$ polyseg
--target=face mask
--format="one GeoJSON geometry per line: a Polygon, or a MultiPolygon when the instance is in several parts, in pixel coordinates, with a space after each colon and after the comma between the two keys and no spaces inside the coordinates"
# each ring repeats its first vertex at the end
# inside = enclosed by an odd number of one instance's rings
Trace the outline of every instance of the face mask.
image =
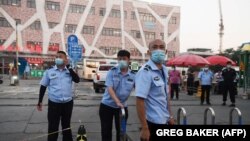
{"type": "Polygon", "coordinates": [[[231,68],[231,65],[227,65],[227,68],[231,68]]]}
{"type": "Polygon", "coordinates": [[[59,58],[56,58],[55,60],[55,64],[61,66],[59,65],[63,65],[64,61],[63,63],[63,59],[59,58]]]}
{"type": "Polygon", "coordinates": [[[208,68],[204,68],[204,71],[208,71],[208,68]]]}
{"type": "Polygon", "coordinates": [[[127,68],[128,66],[128,65],[127,61],[123,60],[120,60],[118,63],[119,68],[124,69],[122,68],[127,68]]]}
{"type": "Polygon", "coordinates": [[[153,52],[152,50],[151,56],[151,60],[156,63],[162,63],[160,64],[164,63],[165,58],[166,56],[164,51],[162,50],[154,50],[153,52]]]}

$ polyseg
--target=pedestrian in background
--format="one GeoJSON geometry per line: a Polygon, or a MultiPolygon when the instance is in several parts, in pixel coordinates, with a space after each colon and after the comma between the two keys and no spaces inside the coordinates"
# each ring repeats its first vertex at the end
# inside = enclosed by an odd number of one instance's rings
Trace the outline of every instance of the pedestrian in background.
{"type": "Polygon", "coordinates": [[[187,82],[187,94],[191,96],[191,94],[192,96],[195,90],[194,85],[194,77],[193,70],[189,70],[191,71],[188,71],[187,82]]]}
{"type": "Polygon", "coordinates": [[[58,51],[56,56],[55,63],[56,65],[52,68],[49,69],[45,71],[44,75],[40,83],[41,85],[39,94],[39,98],[37,106],[38,111],[42,111],[42,102],[47,86],[48,88],[48,116],[47,114],[48,122],[48,136],[47,140],[50,141],[57,141],[58,136],[59,124],[61,120],[61,122],[63,133],[62,131],[63,137],[63,141],[73,141],[71,127],[70,125],[72,112],[73,108],[73,104],[72,81],[76,82],[74,83],[79,83],[80,79],[79,77],[68,64],[67,66],[65,65],[69,63],[68,62],[66,52],[62,51],[58,51]]]}
{"type": "Polygon", "coordinates": [[[202,93],[201,91],[200,104],[203,105],[204,99],[206,96],[206,101],[207,105],[211,105],[210,100],[210,91],[212,84],[213,78],[213,74],[209,69],[208,65],[207,64],[201,72],[200,70],[198,77],[200,82],[202,93]]]}
{"type": "Polygon", "coordinates": [[[235,85],[234,81],[236,78],[236,73],[235,69],[232,68],[232,64],[229,60],[227,63],[227,67],[226,68],[222,70],[222,75],[224,82],[223,86],[224,86],[223,98],[223,102],[222,105],[224,106],[226,105],[227,97],[227,93],[229,92],[231,103],[230,107],[235,107],[235,85]]]}
{"type": "Polygon", "coordinates": [[[167,68],[162,64],[165,62],[166,52],[166,46],[163,40],[157,39],[149,43],[149,50],[150,60],[137,72],[136,77],[136,85],[135,89],[136,97],[136,103],[137,113],[142,127],[140,136],[141,140],[146,141],[156,141],[156,129],[162,129],[166,128],[170,125],[174,124],[174,120],[171,112],[170,103],[170,96],[168,92],[168,72],[167,68]]]}
{"type": "Polygon", "coordinates": [[[120,141],[120,112],[123,107],[125,109],[125,113],[126,121],[128,118],[128,113],[127,102],[126,102],[132,91],[134,87],[135,83],[135,73],[130,70],[129,67],[130,57],[130,53],[126,50],[120,50],[117,55],[118,62],[118,66],[116,67],[111,68],[108,73],[105,82],[106,88],[100,105],[99,114],[101,122],[101,131],[102,141],[112,141],[112,128],[113,118],[115,119],[116,137],[116,141],[120,141]]]}
{"type": "Polygon", "coordinates": [[[177,69],[176,71],[176,67],[174,66],[172,66],[172,70],[170,71],[169,72],[170,89],[171,93],[171,99],[175,98],[174,97],[174,93],[176,93],[176,98],[178,101],[179,97],[179,87],[181,79],[180,73],[177,69]]]}

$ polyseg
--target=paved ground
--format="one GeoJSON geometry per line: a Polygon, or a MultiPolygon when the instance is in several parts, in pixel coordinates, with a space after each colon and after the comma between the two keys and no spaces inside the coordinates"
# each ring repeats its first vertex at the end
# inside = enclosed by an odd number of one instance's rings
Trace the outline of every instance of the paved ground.
{"type": "MultiPolygon", "coordinates": [[[[47,124],[47,120],[46,116],[47,112],[47,97],[44,98],[44,102],[45,106],[43,112],[38,112],[35,107],[38,99],[39,80],[21,80],[19,86],[9,86],[9,82],[6,77],[4,83],[0,85],[0,128],[1,126],[0,135],[0,141],[8,141],[12,140],[19,141],[27,141],[29,140],[42,141],[46,140],[47,124]]],[[[100,101],[103,94],[95,94],[92,86],[92,82],[85,81],[80,83],[77,87],[78,96],[75,100],[74,110],[72,117],[72,130],[75,137],[81,121],[86,126],[88,138],[89,141],[100,141],[100,122],[98,113],[100,101]]],[[[227,106],[221,106],[222,100],[222,95],[211,95],[211,106],[205,105],[200,105],[199,97],[195,96],[188,96],[183,91],[180,95],[180,99],[171,101],[172,110],[176,118],[179,107],[182,107],[187,111],[187,124],[198,125],[202,125],[204,122],[204,112],[206,108],[211,107],[215,113],[215,124],[220,125],[224,125],[229,124],[229,113],[232,108],[228,106],[231,103],[228,101],[227,106]]],[[[136,111],[134,94],[128,99],[129,111],[129,118],[127,128],[129,136],[135,141],[139,141],[139,127],[140,127],[136,111]]],[[[242,91],[239,91],[239,94],[236,99],[236,105],[241,111],[243,120],[243,124],[247,124],[250,125],[250,99],[242,99],[242,91]]],[[[233,113],[233,124],[237,124],[237,118],[236,113],[233,113]]],[[[211,124],[211,113],[209,111],[207,124],[211,124]]]]}

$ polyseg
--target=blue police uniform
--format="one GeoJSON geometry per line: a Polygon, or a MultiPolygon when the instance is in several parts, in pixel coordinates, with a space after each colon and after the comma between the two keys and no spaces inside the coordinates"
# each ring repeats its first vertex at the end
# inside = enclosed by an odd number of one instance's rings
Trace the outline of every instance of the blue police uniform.
{"type": "Polygon", "coordinates": [[[105,84],[107,88],[105,90],[100,106],[99,112],[101,123],[101,125],[102,141],[111,141],[112,139],[112,128],[113,118],[115,119],[116,135],[116,140],[119,141],[120,139],[120,109],[112,98],[108,91],[108,87],[112,87],[114,91],[116,96],[123,105],[125,110],[125,118],[127,122],[128,115],[128,111],[127,104],[126,102],[135,85],[135,73],[129,70],[126,74],[123,75],[119,67],[113,67],[108,73],[107,75],[105,84]]]}
{"type": "Polygon", "coordinates": [[[123,76],[119,67],[113,67],[108,73],[107,75],[105,84],[107,88],[106,89],[102,99],[102,103],[108,106],[115,108],[119,108],[116,104],[115,102],[110,95],[108,91],[108,87],[112,87],[117,97],[124,106],[127,107],[127,105],[126,101],[128,98],[134,87],[135,83],[135,73],[130,70],[129,70],[127,74],[124,75],[123,76]]]}
{"type": "Polygon", "coordinates": [[[159,69],[152,60],[150,60],[137,72],[136,79],[135,88],[136,96],[145,99],[146,119],[150,122],[151,122],[155,124],[167,124],[170,119],[170,114],[168,110],[168,100],[167,102],[168,96],[168,92],[167,94],[168,88],[168,72],[167,68],[163,65],[162,69],[159,69]]]}
{"type": "Polygon", "coordinates": [[[73,94],[72,93],[72,78],[69,71],[65,66],[65,68],[61,70],[55,66],[53,68],[46,70],[42,79],[40,83],[42,85],[48,87],[48,96],[50,101],[57,103],[65,103],[71,101],[72,99],[73,94]]]}
{"type": "Polygon", "coordinates": [[[211,85],[212,84],[213,74],[209,69],[207,72],[203,71],[199,72],[198,77],[201,81],[201,85],[211,85]]]}

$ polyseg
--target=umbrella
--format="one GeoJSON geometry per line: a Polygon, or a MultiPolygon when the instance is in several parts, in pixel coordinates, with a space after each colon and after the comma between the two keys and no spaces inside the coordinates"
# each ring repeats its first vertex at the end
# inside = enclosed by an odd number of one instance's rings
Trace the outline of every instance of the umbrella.
{"type": "Polygon", "coordinates": [[[168,61],[167,64],[168,66],[172,65],[181,66],[202,66],[211,64],[208,61],[202,57],[198,55],[190,54],[183,54],[185,55],[181,55],[174,58],[168,61]]]}
{"type": "Polygon", "coordinates": [[[204,58],[212,65],[217,65],[226,66],[228,61],[232,62],[232,66],[233,64],[235,67],[236,63],[235,62],[228,58],[224,56],[214,55],[215,56],[211,56],[204,58]]]}

